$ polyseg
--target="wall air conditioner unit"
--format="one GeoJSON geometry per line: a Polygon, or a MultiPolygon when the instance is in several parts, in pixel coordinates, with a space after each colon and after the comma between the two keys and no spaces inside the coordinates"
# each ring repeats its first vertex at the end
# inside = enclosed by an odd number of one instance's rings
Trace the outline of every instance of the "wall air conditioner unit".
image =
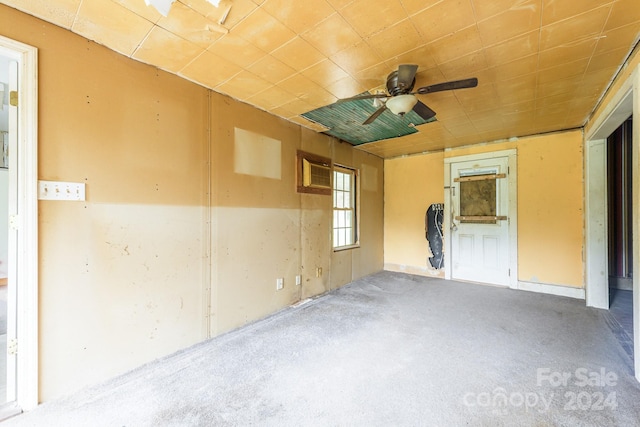
{"type": "Polygon", "coordinates": [[[305,187],[322,188],[331,188],[331,168],[329,165],[313,163],[306,159],[303,159],[303,184],[305,187]]]}
{"type": "Polygon", "coordinates": [[[330,159],[322,157],[309,153],[298,151],[297,160],[298,160],[297,175],[297,186],[298,192],[331,195],[331,190],[332,165],[330,159]]]}

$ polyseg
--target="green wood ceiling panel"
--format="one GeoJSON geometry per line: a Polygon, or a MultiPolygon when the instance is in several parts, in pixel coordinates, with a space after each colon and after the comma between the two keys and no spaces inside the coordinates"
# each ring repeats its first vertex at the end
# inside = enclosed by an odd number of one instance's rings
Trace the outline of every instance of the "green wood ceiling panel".
{"type": "Polygon", "coordinates": [[[328,128],[324,133],[334,136],[354,145],[358,145],[385,139],[394,138],[416,133],[414,126],[425,124],[437,120],[434,118],[425,120],[412,110],[403,117],[398,116],[387,110],[380,115],[375,121],[367,125],[361,125],[369,116],[377,110],[372,99],[362,99],[328,105],[302,114],[305,118],[321,124],[328,128]]]}

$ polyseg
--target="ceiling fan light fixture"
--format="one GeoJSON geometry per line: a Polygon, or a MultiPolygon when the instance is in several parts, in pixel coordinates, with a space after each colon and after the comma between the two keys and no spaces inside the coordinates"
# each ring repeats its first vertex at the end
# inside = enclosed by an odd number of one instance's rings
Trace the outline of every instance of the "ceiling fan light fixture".
{"type": "Polygon", "coordinates": [[[403,115],[411,111],[418,101],[414,95],[408,94],[404,94],[402,95],[398,95],[391,98],[386,102],[386,107],[393,113],[397,115],[403,115]]]}

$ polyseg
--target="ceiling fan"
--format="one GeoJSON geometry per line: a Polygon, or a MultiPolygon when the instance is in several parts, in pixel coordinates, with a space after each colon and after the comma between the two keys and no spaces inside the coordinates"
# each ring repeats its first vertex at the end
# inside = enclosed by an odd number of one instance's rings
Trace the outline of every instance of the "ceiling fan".
{"type": "Polygon", "coordinates": [[[381,93],[375,94],[366,94],[338,100],[339,103],[356,100],[367,99],[386,99],[382,105],[362,123],[365,125],[370,124],[386,110],[388,110],[397,115],[402,116],[412,110],[425,120],[435,117],[436,113],[423,103],[417,99],[416,94],[422,95],[442,91],[476,87],[478,83],[477,78],[472,78],[447,82],[421,87],[417,90],[413,92],[418,65],[408,64],[400,64],[398,69],[389,74],[386,83],[388,94],[381,93]]]}

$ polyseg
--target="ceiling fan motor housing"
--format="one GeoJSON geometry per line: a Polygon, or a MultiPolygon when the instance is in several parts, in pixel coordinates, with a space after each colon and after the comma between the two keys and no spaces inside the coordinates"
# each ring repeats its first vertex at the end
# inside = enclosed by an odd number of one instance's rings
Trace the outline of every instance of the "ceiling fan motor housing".
{"type": "Polygon", "coordinates": [[[386,85],[388,92],[391,96],[410,93],[414,87],[416,80],[414,76],[411,85],[403,87],[399,87],[398,80],[398,71],[396,70],[388,75],[386,85]]]}

